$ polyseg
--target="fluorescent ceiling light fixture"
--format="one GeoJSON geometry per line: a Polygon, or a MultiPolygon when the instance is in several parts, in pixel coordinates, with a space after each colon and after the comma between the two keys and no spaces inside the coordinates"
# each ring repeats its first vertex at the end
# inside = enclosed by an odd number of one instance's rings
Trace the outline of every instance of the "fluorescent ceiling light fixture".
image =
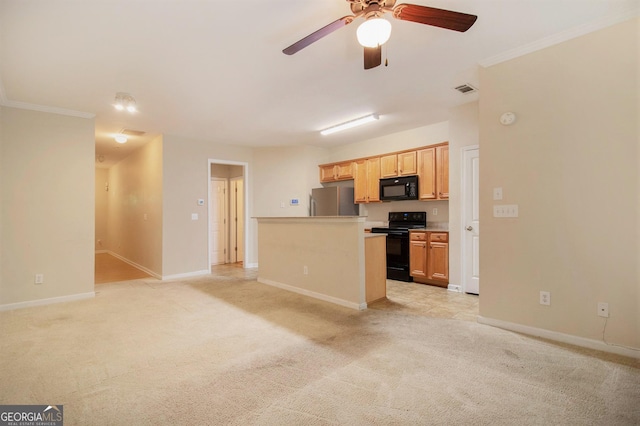
{"type": "Polygon", "coordinates": [[[362,46],[367,47],[374,48],[382,45],[389,40],[391,31],[391,23],[385,19],[381,18],[369,18],[359,26],[357,30],[357,37],[358,41],[362,46]]]}
{"type": "Polygon", "coordinates": [[[358,126],[375,121],[379,119],[379,114],[371,114],[366,116],[355,119],[332,127],[325,129],[320,132],[323,135],[327,135],[358,126]]]}
{"type": "Polygon", "coordinates": [[[136,106],[136,102],[135,98],[131,95],[127,93],[117,92],[115,98],[114,106],[117,110],[121,111],[126,109],[128,112],[132,113],[137,111],[136,106]]]}
{"type": "Polygon", "coordinates": [[[123,144],[127,142],[128,140],[127,136],[122,134],[117,134],[114,138],[117,143],[123,144]]]}

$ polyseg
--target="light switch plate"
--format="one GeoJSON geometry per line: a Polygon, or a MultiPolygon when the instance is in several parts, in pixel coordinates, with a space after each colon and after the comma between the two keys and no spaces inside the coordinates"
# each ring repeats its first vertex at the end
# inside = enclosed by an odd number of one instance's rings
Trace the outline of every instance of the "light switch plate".
{"type": "Polygon", "coordinates": [[[191,220],[198,220],[198,216],[199,217],[197,213],[192,213],[191,218],[191,220]]]}
{"type": "Polygon", "coordinates": [[[497,188],[493,188],[493,200],[502,200],[503,198],[503,192],[501,187],[495,187],[497,188]]]}

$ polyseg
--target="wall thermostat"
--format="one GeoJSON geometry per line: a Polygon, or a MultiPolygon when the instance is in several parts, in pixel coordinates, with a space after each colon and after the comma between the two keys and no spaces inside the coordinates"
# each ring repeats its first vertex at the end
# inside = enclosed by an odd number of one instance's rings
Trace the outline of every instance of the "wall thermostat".
{"type": "Polygon", "coordinates": [[[513,124],[516,120],[516,115],[512,112],[505,112],[500,118],[500,120],[501,124],[505,125],[509,125],[513,124]]]}
{"type": "Polygon", "coordinates": [[[299,200],[294,198],[290,200],[290,205],[293,206],[298,206],[299,204],[299,200]]]}

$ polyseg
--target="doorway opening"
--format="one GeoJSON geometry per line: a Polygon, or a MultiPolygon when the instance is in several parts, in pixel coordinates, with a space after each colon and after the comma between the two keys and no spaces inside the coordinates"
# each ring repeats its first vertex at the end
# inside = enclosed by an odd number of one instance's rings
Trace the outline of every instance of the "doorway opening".
{"type": "Polygon", "coordinates": [[[213,160],[209,160],[209,176],[208,207],[209,211],[208,218],[209,263],[211,273],[214,266],[229,264],[240,266],[246,266],[245,256],[247,244],[246,240],[247,212],[247,200],[245,186],[247,171],[247,163],[241,163],[213,160]]]}

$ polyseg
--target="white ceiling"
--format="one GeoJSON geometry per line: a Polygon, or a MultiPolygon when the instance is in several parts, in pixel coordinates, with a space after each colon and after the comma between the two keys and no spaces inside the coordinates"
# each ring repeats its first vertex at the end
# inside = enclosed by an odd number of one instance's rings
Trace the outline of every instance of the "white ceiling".
{"type": "Polygon", "coordinates": [[[386,17],[393,25],[391,39],[382,50],[390,65],[364,71],[362,50],[354,35],[360,19],[290,57],[281,50],[328,23],[351,13],[346,0],[252,0],[240,1],[197,0],[0,0],[0,100],[4,105],[69,110],[96,115],[96,152],[105,156],[107,166],[148,139],[136,136],[120,147],[111,138],[123,128],[146,131],[148,136],[167,134],[247,146],[306,145],[329,146],[344,144],[446,120],[451,107],[477,99],[478,94],[464,95],[452,89],[467,82],[478,86],[477,65],[567,32],[582,31],[637,13],[640,0],[414,0],[410,3],[479,15],[476,24],[465,34],[386,17]],[[374,124],[329,136],[320,136],[320,129],[374,112],[382,117],[374,124]],[[140,112],[133,115],[115,111],[112,105],[116,92],[128,92],[136,98],[140,112]]]}

